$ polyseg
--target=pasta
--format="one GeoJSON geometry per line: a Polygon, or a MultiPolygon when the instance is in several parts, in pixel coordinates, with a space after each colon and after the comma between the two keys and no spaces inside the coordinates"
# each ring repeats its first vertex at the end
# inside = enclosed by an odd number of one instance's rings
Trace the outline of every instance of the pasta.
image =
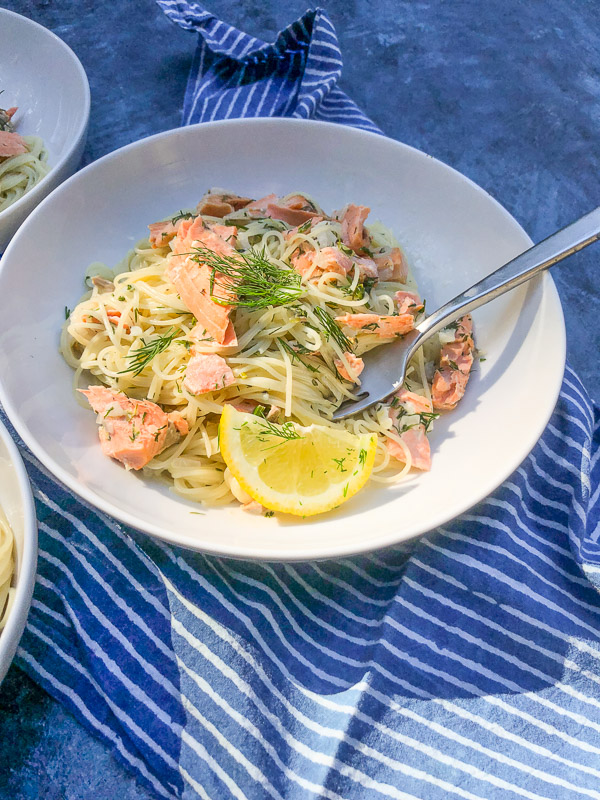
{"type": "MultiPolygon", "coordinates": [[[[249,500],[229,473],[219,451],[218,426],[223,407],[229,403],[244,411],[258,410],[271,420],[344,427],[355,434],[370,433],[377,435],[377,452],[371,480],[394,484],[413,468],[428,469],[429,445],[426,435],[437,415],[431,406],[435,377],[448,371],[440,362],[440,341],[429,342],[412,360],[403,389],[389,404],[379,404],[344,422],[331,422],[331,416],[342,401],[359,396],[362,355],[412,328],[424,307],[406,260],[391,232],[379,223],[363,224],[369,209],[354,205],[328,216],[309,195],[295,193],[280,199],[273,195],[256,201],[212,189],[194,210],[150,226],[150,239],[142,240],[113,271],[98,262],[89,266],[85,277],[91,289],[67,317],[61,337],[61,353],[74,370],[74,390],[90,384],[90,375],[114,394],[88,391],[86,395],[98,414],[104,451],[116,458],[117,421],[142,409],[140,426],[127,429],[134,446],[156,403],[169,417],[151,430],[161,431],[161,449],[142,465],[119,459],[150,476],[165,478],[180,495],[210,505],[249,500]],[[195,317],[190,308],[200,297],[192,297],[184,267],[198,274],[197,264],[211,276],[209,311],[221,314],[224,332],[219,342],[210,319],[203,325],[201,304],[195,317]],[[214,383],[200,386],[208,374],[214,383]]],[[[451,345],[460,330],[458,325],[442,334],[451,345]]]]}
{"type": "Polygon", "coordinates": [[[4,628],[9,616],[14,598],[14,589],[11,584],[13,580],[15,566],[14,555],[14,537],[11,529],[0,509],[0,631],[4,628]]]}
{"type": "Polygon", "coordinates": [[[49,168],[46,162],[48,155],[42,139],[37,136],[21,136],[15,132],[12,118],[17,109],[13,108],[6,110],[0,108],[0,213],[18,200],[49,172],[49,168]]]}

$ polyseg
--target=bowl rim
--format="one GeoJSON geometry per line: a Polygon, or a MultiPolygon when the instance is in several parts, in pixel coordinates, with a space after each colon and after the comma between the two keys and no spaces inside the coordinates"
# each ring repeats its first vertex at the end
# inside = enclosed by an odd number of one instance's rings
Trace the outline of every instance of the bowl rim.
{"type": "Polygon", "coordinates": [[[23,15],[4,8],[0,8],[0,20],[4,14],[18,20],[26,26],[31,26],[40,30],[57,45],[61,47],[71,60],[80,79],[84,94],[84,104],[82,117],[76,132],[63,156],[54,164],[50,165],[49,172],[19,199],[0,212],[0,224],[11,215],[17,212],[27,204],[35,203],[36,198],[44,193],[47,184],[52,177],[63,168],[79,145],[86,132],[89,121],[91,102],[91,94],[88,77],[77,55],[60,37],[46,27],[23,15]]]}
{"type": "MultiPolygon", "coordinates": [[[[77,482],[36,441],[20,418],[18,411],[6,395],[0,379],[0,400],[13,425],[30,449],[58,480],[84,501],[110,517],[169,544],[219,556],[261,561],[278,561],[293,562],[345,557],[374,551],[397,545],[400,541],[389,536],[366,540],[363,546],[349,548],[343,545],[328,546],[316,555],[299,546],[292,550],[271,547],[268,552],[256,552],[245,546],[225,543],[215,547],[201,543],[197,549],[180,538],[175,530],[167,530],[159,525],[140,521],[136,516],[105,499],[84,485],[77,482]]],[[[64,182],[37,206],[14,236],[0,265],[7,263],[6,257],[26,233],[29,222],[37,217],[58,192],[69,191],[70,184],[81,180],[81,175],[99,169],[101,165],[155,141],[178,135],[191,135],[196,131],[228,126],[257,127],[272,125],[300,128],[310,126],[337,131],[341,128],[362,137],[372,137],[373,141],[387,141],[434,161],[443,169],[457,176],[487,198],[504,217],[533,245],[532,240],[515,218],[490,193],[453,167],[415,147],[377,133],[329,122],[296,118],[257,117],[220,120],[175,128],[150,135],[115,150],[84,167],[64,182]]],[[[527,449],[517,452],[504,469],[486,483],[474,498],[470,497],[460,504],[451,518],[441,511],[425,527],[413,533],[409,540],[417,538],[458,517],[496,490],[519,466],[538,442],[552,414],[561,389],[566,361],[566,330],[563,312],[558,291],[550,274],[547,272],[532,281],[543,281],[544,297],[551,305],[559,323],[560,350],[555,361],[559,366],[547,410],[530,429],[532,433],[527,443],[527,449]]]]}
{"type": "Polygon", "coordinates": [[[23,511],[23,546],[13,606],[5,626],[0,635],[0,683],[11,664],[26,624],[33,593],[37,569],[38,551],[38,532],[37,519],[31,483],[18,447],[5,425],[0,419],[0,441],[7,450],[18,483],[21,507],[23,511]],[[2,663],[8,655],[7,662],[2,663]]]}

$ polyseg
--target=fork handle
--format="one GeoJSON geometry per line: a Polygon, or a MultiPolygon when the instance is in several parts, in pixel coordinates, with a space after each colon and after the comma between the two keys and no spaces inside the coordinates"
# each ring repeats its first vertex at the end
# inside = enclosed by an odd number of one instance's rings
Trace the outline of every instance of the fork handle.
{"type": "Polygon", "coordinates": [[[424,339],[437,332],[452,320],[469,312],[527,281],[537,274],[587,246],[600,238],[600,207],[597,208],[527,250],[445,304],[416,326],[421,335],[415,343],[415,351],[422,344],[424,339]]]}

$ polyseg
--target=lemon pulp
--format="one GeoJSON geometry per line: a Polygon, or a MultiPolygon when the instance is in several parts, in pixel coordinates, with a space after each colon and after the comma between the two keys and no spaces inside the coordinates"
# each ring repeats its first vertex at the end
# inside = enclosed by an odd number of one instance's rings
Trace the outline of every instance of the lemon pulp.
{"type": "Polygon", "coordinates": [[[356,435],[342,429],[314,425],[304,428],[289,422],[282,426],[273,424],[258,416],[238,411],[228,404],[222,414],[220,425],[220,449],[227,466],[245,491],[268,509],[306,516],[325,512],[349,499],[364,486],[372,470],[376,451],[376,436],[367,434],[356,435]]]}

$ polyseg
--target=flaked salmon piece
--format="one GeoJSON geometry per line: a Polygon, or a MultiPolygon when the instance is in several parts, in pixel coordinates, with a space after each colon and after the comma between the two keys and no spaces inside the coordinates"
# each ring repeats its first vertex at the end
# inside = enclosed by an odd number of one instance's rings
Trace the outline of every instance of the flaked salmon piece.
{"type": "Polygon", "coordinates": [[[216,354],[204,354],[192,352],[192,356],[188,364],[183,384],[184,388],[192,394],[196,395],[219,390],[235,383],[235,376],[226,361],[220,356],[216,354]]]}
{"type": "MultiPolygon", "coordinates": [[[[400,438],[410,453],[413,467],[427,471],[431,468],[431,460],[430,445],[426,435],[426,429],[424,424],[420,423],[409,428],[399,433],[400,438]]],[[[416,415],[433,412],[431,403],[426,397],[410,391],[403,387],[395,393],[396,403],[388,409],[388,415],[397,429],[399,420],[406,419],[406,415],[416,415]]],[[[391,456],[406,463],[407,459],[404,448],[392,439],[387,439],[386,444],[391,456]]]]}
{"type": "Polygon", "coordinates": [[[266,216],[280,220],[292,226],[299,226],[311,219],[321,215],[313,210],[306,210],[302,208],[295,208],[291,207],[286,204],[268,203],[266,210],[266,216]]]}
{"type": "Polygon", "coordinates": [[[326,247],[319,250],[314,250],[292,257],[291,263],[295,270],[297,272],[304,277],[315,278],[319,277],[326,272],[333,272],[345,277],[352,268],[353,264],[352,259],[336,247],[326,247]]]}
{"type": "MultiPolygon", "coordinates": [[[[228,332],[231,336],[229,314],[232,306],[222,306],[211,299],[211,272],[205,265],[195,263],[188,258],[181,263],[176,263],[172,260],[165,273],[166,277],[175,287],[182,301],[198,321],[191,333],[198,338],[206,338],[198,334],[201,330],[207,332],[218,344],[225,344],[228,332]]],[[[215,284],[213,291],[218,296],[219,289],[215,284]]]]}
{"type": "Polygon", "coordinates": [[[358,206],[353,204],[349,204],[340,212],[336,212],[335,217],[341,220],[341,235],[343,243],[357,253],[367,246],[370,240],[365,231],[364,224],[367,217],[370,212],[370,207],[358,206]]]}
{"type": "Polygon", "coordinates": [[[463,396],[469,379],[473,361],[473,354],[474,344],[472,336],[472,320],[469,314],[456,321],[455,340],[444,345],[441,350],[439,368],[435,371],[432,387],[433,406],[437,410],[452,410],[463,396]]]}
{"type": "Polygon", "coordinates": [[[252,202],[251,198],[244,197],[231,193],[219,191],[208,191],[201,199],[198,204],[196,209],[199,214],[204,215],[221,218],[245,207],[252,202]]]}
{"type": "Polygon", "coordinates": [[[21,135],[15,132],[0,130],[0,158],[6,158],[24,154],[30,151],[27,144],[21,135]]]}
{"type": "Polygon", "coordinates": [[[407,291],[397,291],[394,296],[395,301],[397,305],[399,314],[410,313],[415,315],[424,309],[424,305],[418,294],[407,291]]]}
{"type": "MultiPolygon", "coordinates": [[[[419,425],[400,434],[400,438],[408,450],[412,459],[411,466],[424,471],[429,471],[431,468],[431,457],[430,444],[423,425],[419,425]]],[[[387,439],[386,444],[389,452],[392,457],[405,463],[407,462],[406,454],[403,447],[393,440],[387,439]]]]}
{"type": "Polygon", "coordinates": [[[172,423],[174,427],[181,436],[186,436],[189,432],[189,425],[187,421],[180,412],[174,411],[167,414],[170,423],[172,423]]]}
{"type": "Polygon", "coordinates": [[[394,247],[388,254],[374,254],[373,259],[377,266],[380,280],[385,281],[397,281],[402,283],[406,282],[408,275],[408,265],[400,247],[394,247]]]}
{"type": "MultiPolygon", "coordinates": [[[[433,409],[430,401],[425,397],[401,387],[394,395],[405,410],[409,414],[431,413],[433,409]]],[[[390,410],[390,416],[394,422],[398,419],[398,412],[393,406],[390,410]]]]}
{"type": "Polygon", "coordinates": [[[451,367],[460,371],[466,374],[470,372],[474,361],[471,349],[467,347],[465,342],[455,342],[447,343],[443,348],[440,358],[440,368],[451,367]]]}
{"type": "Polygon", "coordinates": [[[207,227],[215,233],[222,239],[229,244],[235,249],[237,242],[237,236],[238,230],[236,226],[232,225],[223,225],[216,223],[209,223],[207,227]]]}
{"type": "Polygon", "coordinates": [[[358,267],[360,276],[364,278],[369,278],[377,280],[379,276],[377,265],[373,259],[369,257],[357,257],[359,256],[353,258],[353,264],[358,267]]]}
{"type": "Polygon", "coordinates": [[[457,404],[463,396],[469,379],[469,374],[448,367],[435,372],[432,388],[432,395],[434,403],[435,410],[451,410],[455,408],[457,404]]]}
{"type": "Polygon", "coordinates": [[[334,318],[338,324],[345,325],[356,330],[366,329],[378,334],[380,337],[389,337],[405,334],[414,329],[415,317],[411,314],[390,315],[392,316],[365,313],[360,313],[356,314],[348,314],[334,318]]]}
{"type": "Polygon", "coordinates": [[[230,320],[225,331],[224,337],[222,342],[215,341],[203,324],[199,322],[190,330],[189,337],[193,340],[207,346],[214,342],[214,349],[219,350],[226,347],[237,347],[238,343],[233,323],[230,320]]]}
{"type": "Polygon", "coordinates": [[[8,109],[6,109],[6,115],[11,119],[17,111],[19,107],[12,107],[8,109]]]}
{"type": "Polygon", "coordinates": [[[246,206],[244,210],[251,216],[258,218],[268,216],[267,211],[268,204],[277,203],[278,199],[276,194],[273,193],[253,201],[246,206]]]}
{"type": "Polygon", "coordinates": [[[176,236],[181,220],[174,224],[171,220],[167,220],[159,222],[153,223],[148,226],[150,232],[149,239],[153,248],[158,248],[166,245],[176,236]]]}
{"type": "Polygon", "coordinates": [[[285,240],[287,240],[298,234],[300,232],[300,228],[303,228],[302,233],[310,233],[313,227],[324,220],[324,216],[320,215],[316,215],[309,220],[305,221],[311,223],[304,228],[305,223],[298,225],[287,231],[283,235],[285,240]]]}
{"type": "MultiPolygon", "coordinates": [[[[199,330],[207,331],[217,343],[223,344],[227,341],[233,343],[236,339],[229,316],[233,306],[214,302],[213,296],[225,301],[231,299],[233,294],[226,288],[230,280],[216,272],[211,296],[212,270],[202,263],[190,258],[191,248],[199,245],[219,254],[230,256],[236,254],[236,250],[215,231],[205,227],[202,219],[199,215],[193,220],[183,220],[176,236],[171,243],[173,254],[164,275],[176,288],[183,302],[199,322],[192,331],[196,336],[199,330]]],[[[217,226],[223,228],[230,226],[217,226]]]]}
{"type": "Polygon", "coordinates": [[[156,404],[148,400],[133,400],[123,393],[101,386],[91,386],[86,390],[79,390],[87,398],[97,417],[101,447],[106,455],[119,461],[128,469],[139,470],[169,445],[179,440],[182,431],[187,432],[187,424],[178,412],[167,414],[156,404]]]}
{"type": "Polygon", "coordinates": [[[358,377],[364,369],[364,363],[363,359],[354,355],[353,353],[346,351],[344,355],[354,375],[351,376],[341,359],[335,359],[334,362],[336,368],[341,377],[348,381],[356,382],[358,377]]]}

